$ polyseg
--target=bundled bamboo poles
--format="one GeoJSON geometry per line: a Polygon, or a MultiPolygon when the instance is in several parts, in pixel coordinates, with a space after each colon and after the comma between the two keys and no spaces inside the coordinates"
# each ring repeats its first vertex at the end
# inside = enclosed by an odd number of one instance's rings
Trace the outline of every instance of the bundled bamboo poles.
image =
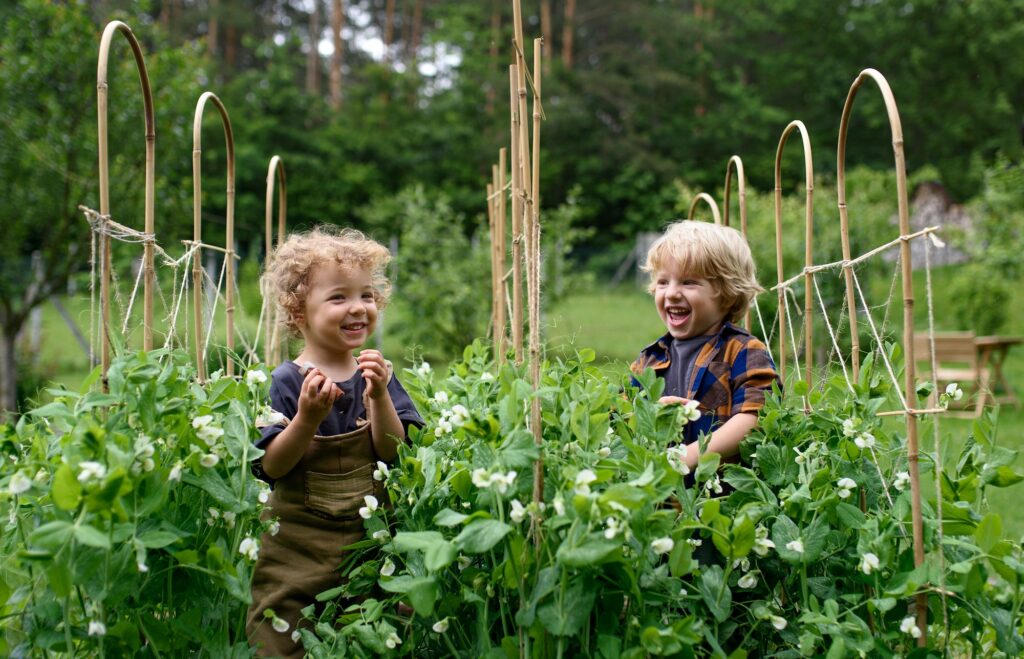
{"type": "MultiPolygon", "coordinates": [[[[723,214],[722,221],[725,226],[729,226],[730,202],[731,186],[733,171],[736,172],[741,233],[745,240],[748,238],[746,194],[746,178],[742,160],[739,155],[732,155],[727,163],[723,199],[723,214]]],[[[749,306],[744,315],[744,327],[750,330],[751,324],[749,306]]]]}
{"type": "Polygon", "coordinates": [[[812,252],[813,234],[813,165],[811,144],[807,130],[802,121],[794,120],[787,125],[780,138],[776,153],[774,173],[775,177],[774,203],[775,213],[777,273],[779,286],[778,290],[779,316],[779,370],[781,378],[785,382],[786,299],[787,289],[781,285],[785,279],[783,262],[781,216],[782,192],[781,167],[782,156],[789,136],[794,130],[799,132],[802,140],[805,170],[805,302],[804,325],[805,351],[805,379],[809,391],[812,384],[813,350],[812,296],[813,280],[809,269],[813,264],[812,252]]]}
{"type": "Polygon", "coordinates": [[[229,116],[222,102],[213,92],[206,91],[200,96],[195,111],[193,127],[193,230],[193,244],[196,248],[193,264],[193,294],[194,332],[198,377],[201,382],[206,379],[204,332],[202,326],[202,287],[203,269],[201,256],[202,242],[202,223],[201,212],[202,194],[201,171],[201,140],[203,113],[207,101],[211,101],[218,111],[224,128],[227,152],[226,225],[225,249],[225,288],[226,336],[228,355],[226,370],[229,377],[234,375],[234,364],[232,356],[234,345],[234,261],[236,257],[234,249],[234,212],[235,178],[234,142],[229,116]]]}
{"type": "Polygon", "coordinates": [[[505,360],[506,326],[505,254],[506,250],[505,236],[506,204],[505,183],[507,149],[503,146],[499,151],[499,162],[492,166],[492,180],[487,189],[488,213],[491,244],[492,279],[492,304],[491,325],[493,333],[495,359],[500,365],[505,360]]]}
{"type": "MultiPolygon", "coordinates": [[[[265,206],[265,259],[269,265],[273,247],[273,223],[274,189],[275,178],[278,184],[277,240],[280,245],[285,237],[287,205],[287,190],[284,163],[278,155],[273,155],[269,163],[266,183],[265,206]]],[[[264,309],[264,363],[273,366],[281,360],[279,329],[279,314],[276,303],[272,309],[264,309]]],[[[268,307],[267,291],[263,291],[264,307],[268,307]]]]}
{"type": "MultiPolygon", "coordinates": [[[[903,304],[904,392],[905,404],[911,407],[916,396],[913,327],[914,296],[912,274],[912,259],[909,241],[910,230],[906,172],[901,121],[893,93],[884,75],[871,68],[861,71],[850,87],[844,106],[840,126],[837,154],[837,192],[843,238],[843,259],[847,262],[844,266],[851,336],[853,343],[852,354],[855,380],[859,373],[856,309],[854,302],[852,266],[849,262],[849,229],[845,190],[846,186],[845,167],[847,136],[853,103],[859,88],[870,79],[876,83],[883,98],[889,120],[897,181],[897,197],[900,234],[900,251],[903,304]]],[[[916,412],[907,408],[904,412],[907,434],[907,455],[911,486],[913,546],[915,567],[924,563],[924,545],[916,412]]],[[[927,595],[920,591],[916,597],[916,622],[921,633],[918,639],[919,648],[926,646],[927,608],[927,595]]]]}
{"type": "Polygon", "coordinates": [[[691,220],[694,219],[696,209],[700,202],[705,202],[709,207],[712,213],[713,220],[716,225],[722,225],[722,220],[721,215],[717,204],[713,198],[708,194],[704,192],[700,192],[692,199],[688,212],[687,219],[691,220]]]}
{"type": "MultiPolygon", "coordinates": [[[[155,199],[155,122],[151,87],[140,44],[129,27],[121,21],[112,21],[105,28],[102,34],[97,65],[97,100],[100,215],[109,220],[110,214],[108,151],[108,81],[107,72],[110,47],[115,33],[120,32],[129,41],[138,69],[144,104],[146,152],[145,157],[145,190],[144,229],[145,233],[143,262],[144,296],[143,347],[147,351],[152,349],[153,307],[153,291],[155,283],[154,258],[155,223],[154,215],[155,199]]],[[[104,231],[100,237],[102,254],[101,277],[101,370],[104,380],[110,364],[110,348],[109,323],[110,319],[111,239],[104,231]]]]}

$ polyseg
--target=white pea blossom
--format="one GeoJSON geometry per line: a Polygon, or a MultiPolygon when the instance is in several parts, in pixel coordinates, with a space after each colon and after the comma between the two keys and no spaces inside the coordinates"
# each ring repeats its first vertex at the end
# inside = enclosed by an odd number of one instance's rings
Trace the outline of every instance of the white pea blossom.
{"type": "Polygon", "coordinates": [[[490,382],[495,380],[494,375],[487,371],[485,371],[479,376],[479,381],[484,382],[490,382]]]}
{"type": "Polygon", "coordinates": [[[149,571],[149,567],[143,562],[137,562],[137,568],[140,573],[145,573],[149,571]]]}
{"type": "Polygon", "coordinates": [[[383,481],[387,479],[389,475],[389,469],[386,463],[382,461],[377,461],[376,463],[377,469],[374,470],[372,474],[373,479],[379,481],[383,481]]]}
{"type": "Polygon", "coordinates": [[[613,539],[621,530],[621,522],[615,517],[610,516],[606,520],[606,527],[604,533],[605,539],[613,539]]]}
{"type": "Polygon", "coordinates": [[[400,639],[395,632],[391,632],[385,641],[385,645],[390,649],[394,649],[402,643],[401,637],[400,639]]]}
{"type": "Polygon", "coordinates": [[[425,378],[429,376],[432,371],[431,365],[428,362],[424,361],[414,370],[421,377],[425,378]]]}
{"type": "Polygon", "coordinates": [[[372,538],[380,542],[386,542],[391,536],[388,530],[384,529],[376,531],[372,534],[372,538]]]}
{"type": "Polygon", "coordinates": [[[90,621],[88,627],[88,636],[102,636],[106,635],[107,631],[105,626],[103,622],[97,621],[90,621]]]}
{"type": "Polygon", "coordinates": [[[168,475],[168,481],[180,481],[182,476],[182,471],[184,466],[182,461],[178,460],[172,468],[168,475]]]}
{"type": "Polygon", "coordinates": [[[457,560],[457,565],[459,570],[462,571],[469,567],[473,561],[470,558],[464,555],[460,555],[457,560]]]}
{"type": "Polygon", "coordinates": [[[370,519],[379,506],[378,500],[373,495],[366,495],[364,498],[365,506],[360,508],[358,512],[361,517],[365,519],[370,519]]]}
{"type": "Polygon", "coordinates": [[[490,475],[490,483],[494,485],[500,494],[504,495],[513,484],[518,473],[514,471],[509,471],[504,474],[498,473],[490,475]]]}
{"type": "Polygon", "coordinates": [[[855,437],[858,433],[857,426],[858,424],[856,420],[852,419],[847,419],[843,421],[843,434],[848,437],[855,437]]]}
{"type": "Polygon", "coordinates": [[[875,447],[876,439],[870,432],[863,432],[856,436],[854,440],[855,445],[862,449],[869,449],[875,447]]]}
{"type": "Polygon", "coordinates": [[[193,419],[192,425],[195,430],[208,425],[213,421],[214,416],[208,414],[199,416],[193,419]]]}
{"type": "Polygon", "coordinates": [[[36,482],[41,483],[45,483],[49,481],[50,475],[48,471],[44,468],[40,468],[32,479],[36,482]]]}
{"type": "Polygon", "coordinates": [[[610,447],[602,447],[597,451],[599,458],[606,458],[610,455],[611,451],[610,447]]]}
{"type": "Polygon", "coordinates": [[[280,522],[276,519],[271,522],[267,529],[267,531],[271,536],[275,536],[279,533],[280,529],[280,522]]]}
{"type": "Polygon", "coordinates": [[[464,425],[469,419],[470,415],[468,409],[464,406],[460,404],[456,404],[451,409],[451,423],[457,427],[464,425]]]}
{"type": "Polygon", "coordinates": [[[689,544],[695,548],[700,547],[703,543],[702,539],[698,538],[690,538],[686,540],[689,544]]]}
{"type": "Polygon", "coordinates": [[[294,630],[291,635],[291,638],[292,642],[298,644],[301,640],[301,636],[298,630],[294,630]]]}
{"type": "Polygon", "coordinates": [[[472,483],[477,487],[482,489],[490,486],[490,473],[484,468],[478,468],[472,471],[471,477],[472,483]]]}
{"type": "Polygon", "coordinates": [[[669,465],[682,476],[687,476],[691,471],[685,460],[687,450],[685,446],[673,446],[666,449],[666,453],[669,465]]]}
{"type": "Polygon", "coordinates": [[[219,462],[219,458],[216,454],[210,453],[202,456],[199,461],[200,465],[204,467],[209,468],[216,466],[219,462]]]}
{"type": "Polygon", "coordinates": [[[698,409],[699,405],[699,401],[694,400],[690,400],[681,406],[683,418],[690,422],[695,422],[701,417],[701,413],[698,409]]]}
{"type": "Polygon", "coordinates": [[[206,443],[207,445],[212,447],[216,444],[218,439],[224,435],[224,430],[218,427],[210,425],[205,425],[196,430],[196,435],[206,443]]]}
{"type": "Polygon", "coordinates": [[[564,499],[559,495],[553,500],[552,504],[558,516],[564,516],[566,511],[565,512],[565,508],[564,499]]]}
{"type": "Polygon", "coordinates": [[[251,537],[246,536],[241,542],[238,549],[239,553],[247,557],[249,560],[254,561],[258,559],[259,549],[258,541],[251,537]]]}
{"type": "Polygon", "coordinates": [[[949,397],[953,400],[957,401],[961,399],[963,395],[963,391],[956,382],[951,382],[946,386],[945,391],[945,395],[949,397]]]}
{"type": "Polygon", "coordinates": [[[786,619],[780,616],[776,615],[771,615],[769,619],[773,627],[779,631],[783,630],[787,627],[787,623],[786,619]]]}
{"type": "Polygon", "coordinates": [[[704,485],[705,489],[709,492],[714,492],[715,494],[719,494],[723,493],[723,488],[721,484],[719,476],[715,475],[713,478],[706,481],[704,485]]]}
{"type": "Polygon", "coordinates": [[[267,380],[267,377],[264,371],[257,369],[251,369],[246,374],[246,381],[248,385],[264,384],[267,380]]]}
{"type": "Polygon", "coordinates": [[[436,427],[434,432],[436,437],[440,437],[446,434],[452,433],[453,429],[453,425],[451,421],[447,419],[443,418],[438,422],[438,426],[436,427]]]}
{"type": "Polygon", "coordinates": [[[786,544],[786,548],[790,550],[799,554],[804,554],[804,546],[801,539],[798,539],[791,541],[786,544]]]}
{"type": "Polygon", "coordinates": [[[287,417],[283,414],[274,410],[270,407],[265,405],[261,410],[255,421],[256,428],[262,428],[277,425],[285,421],[287,417]]]}
{"type": "Polygon", "coordinates": [[[872,571],[876,570],[880,568],[880,561],[878,556],[871,552],[866,552],[863,556],[859,566],[859,569],[866,575],[870,575],[872,571]]]}
{"type": "Polygon", "coordinates": [[[754,552],[760,556],[765,556],[768,554],[769,550],[775,548],[774,542],[768,538],[768,529],[763,526],[758,526],[755,532],[755,543],[753,548],[754,552]]]}
{"type": "Polygon", "coordinates": [[[23,472],[19,471],[12,476],[9,485],[9,490],[12,495],[17,495],[23,493],[31,488],[32,482],[23,472]]]}
{"type": "Polygon", "coordinates": [[[440,405],[446,404],[449,400],[447,392],[443,390],[438,390],[433,397],[433,401],[440,405]]]}
{"type": "Polygon", "coordinates": [[[900,631],[909,634],[915,639],[921,637],[921,631],[917,625],[914,616],[909,616],[902,619],[900,626],[900,631]]]}
{"type": "Polygon", "coordinates": [[[518,499],[513,499],[511,502],[511,506],[510,519],[517,524],[522,522],[526,514],[526,509],[518,499]]]}
{"type": "Polygon", "coordinates": [[[258,495],[258,501],[262,504],[266,504],[269,500],[270,495],[269,491],[262,488],[258,495]]]}
{"type": "Polygon", "coordinates": [[[230,529],[235,526],[236,518],[236,513],[229,511],[225,511],[223,514],[223,518],[225,522],[227,528],[230,529]]]}
{"type": "Polygon", "coordinates": [[[659,555],[671,552],[674,546],[674,541],[669,537],[662,537],[651,541],[650,545],[652,550],[659,555]]]}
{"type": "Polygon", "coordinates": [[[80,471],[78,477],[78,481],[83,483],[93,479],[102,479],[106,473],[106,467],[100,463],[92,461],[84,461],[79,464],[80,471]]]}
{"type": "Polygon", "coordinates": [[[598,479],[596,475],[592,470],[586,469],[578,473],[575,480],[575,487],[578,494],[586,495],[590,493],[589,485],[598,479]]]}
{"type": "Polygon", "coordinates": [[[756,575],[752,572],[748,572],[739,579],[737,585],[741,588],[748,589],[752,588],[756,586],[758,581],[756,575]]]}
{"type": "Polygon", "coordinates": [[[895,480],[893,482],[893,487],[898,491],[902,492],[908,485],[910,481],[910,476],[908,472],[904,471],[901,471],[896,474],[895,480]]]}
{"type": "Polygon", "coordinates": [[[395,565],[390,558],[386,558],[384,563],[380,569],[380,573],[382,576],[389,577],[393,575],[396,569],[395,565]]]}
{"type": "Polygon", "coordinates": [[[283,633],[287,632],[290,626],[288,622],[281,618],[275,616],[272,620],[272,627],[275,631],[279,633],[283,633]]]}
{"type": "Polygon", "coordinates": [[[851,494],[853,489],[857,488],[857,484],[852,478],[844,477],[837,482],[837,495],[842,499],[848,498],[851,494]]]}
{"type": "Polygon", "coordinates": [[[437,633],[444,633],[448,630],[449,626],[449,621],[448,617],[444,618],[444,619],[436,621],[432,626],[432,630],[437,633]]]}

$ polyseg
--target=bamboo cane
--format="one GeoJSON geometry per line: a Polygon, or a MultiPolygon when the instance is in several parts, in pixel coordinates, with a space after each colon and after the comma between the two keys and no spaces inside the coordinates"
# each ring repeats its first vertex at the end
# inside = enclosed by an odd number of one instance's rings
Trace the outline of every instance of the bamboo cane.
{"type": "Polygon", "coordinates": [[[498,280],[496,246],[496,202],[494,198],[495,194],[497,173],[497,166],[492,164],[491,181],[486,186],[486,199],[488,223],[488,231],[490,250],[491,276],[491,302],[490,325],[492,336],[496,343],[498,328],[496,319],[497,315],[497,284],[498,280]]]}
{"type": "MultiPolygon", "coordinates": [[[[266,184],[265,205],[265,269],[272,257],[273,239],[273,218],[274,184],[276,177],[279,189],[278,208],[278,245],[283,242],[286,224],[287,198],[286,176],[283,162],[278,155],[274,155],[269,162],[266,184]]],[[[279,322],[279,311],[276,304],[271,303],[274,309],[267,310],[264,316],[264,363],[270,365],[275,365],[280,361],[279,322]]],[[[268,291],[264,291],[264,303],[268,304],[268,291]]]]}
{"type": "MultiPolygon", "coordinates": [[[[149,78],[140,44],[129,27],[121,21],[111,21],[105,28],[102,34],[97,65],[97,105],[100,214],[106,217],[110,216],[108,150],[108,78],[107,74],[110,46],[116,32],[122,33],[129,43],[137,65],[144,104],[145,132],[145,188],[144,229],[149,238],[145,241],[143,254],[144,292],[143,348],[147,351],[152,349],[154,271],[155,199],[155,142],[156,138],[153,102],[149,78]]],[[[110,342],[109,331],[111,262],[110,251],[111,243],[109,235],[105,233],[101,236],[102,263],[101,268],[101,370],[104,389],[106,388],[106,376],[110,363],[110,342]]]]}
{"type": "MultiPolygon", "coordinates": [[[[805,267],[810,268],[813,264],[813,167],[811,143],[807,130],[802,121],[794,120],[783,131],[777,149],[775,163],[775,196],[777,265],[779,269],[779,283],[783,281],[781,242],[781,200],[782,196],[781,165],[782,155],[789,136],[794,130],[799,132],[802,140],[805,170],[805,267]]],[[[808,271],[804,274],[805,288],[805,310],[804,317],[805,351],[805,381],[809,390],[813,383],[813,344],[812,301],[813,275],[808,271]]],[[[785,310],[785,289],[779,288],[780,313],[780,342],[784,342],[785,336],[784,314],[785,310]]],[[[784,370],[784,345],[780,357],[781,366],[784,370]]]]}
{"type": "MultiPolygon", "coordinates": [[[[847,135],[853,102],[861,85],[870,78],[876,83],[885,103],[890,126],[897,183],[897,201],[901,237],[910,235],[909,210],[902,126],[894,96],[885,76],[871,68],[861,71],[851,86],[842,112],[837,154],[837,181],[841,226],[844,236],[844,259],[848,261],[848,219],[845,198],[845,162],[847,135]]],[[[901,240],[900,249],[903,304],[904,387],[905,399],[910,406],[915,399],[915,361],[913,335],[913,316],[914,296],[912,274],[912,257],[909,240],[901,240]]],[[[915,567],[924,563],[924,545],[916,414],[906,414],[908,465],[911,479],[913,544],[915,567]]],[[[927,595],[922,591],[916,595],[916,621],[921,634],[917,641],[920,648],[927,644],[927,595]]],[[[851,304],[849,310],[852,336],[856,342],[856,307],[851,304]]],[[[847,269],[847,287],[848,301],[852,295],[850,283],[853,274],[847,269]]]]}
{"type": "MultiPolygon", "coordinates": [[[[233,293],[234,271],[234,196],[235,172],[233,135],[230,120],[223,104],[213,92],[202,93],[197,103],[193,126],[193,218],[194,242],[201,245],[202,233],[201,206],[202,185],[201,180],[201,140],[203,111],[208,100],[212,101],[219,113],[224,129],[227,151],[226,228],[225,263],[226,275],[225,307],[227,323],[227,348],[229,352],[226,369],[229,377],[234,375],[234,364],[230,355],[234,347],[234,300],[233,293]]],[[[205,352],[203,344],[202,313],[202,271],[201,246],[196,251],[193,263],[193,274],[194,334],[196,345],[197,371],[200,382],[206,379],[205,352]]]]}
{"type": "Polygon", "coordinates": [[[518,107],[518,66],[514,64],[510,66],[510,100],[511,122],[511,166],[512,188],[511,198],[512,226],[512,262],[513,275],[512,298],[513,307],[512,330],[512,338],[514,345],[516,364],[522,364],[523,355],[522,269],[523,242],[522,191],[521,181],[522,177],[519,134],[520,115],[518,107]]]}
{"type": "Polygon", "coordinates": [[[699,203],[703,201],[710,207],[715,225],[721,225],[722,221],[718,206],[712,197],[708,193],[700,192],[692,200],[688,213],[687,220],[694,220],[695,211],[699,203]]]}
{"type": "MultiPolygon", "coordinates": [[[[739,212],[740,216],[741,233],[746,241],[748,236],[747,229],[746,180],[742,159],[737,155],[732,155],[727,164],[723,202],[723,224],[729,227],[730,199],[732,172],[735,167],[737,179],[739,212]]],[[[748,329],[752,328],[749,306],[744,315],[744,327],[748,329]]]]}
{"type": "Polygon", "coordinates": [[[505,268],[506,244],[505,240],[506,232],[506,205],[505,178],[507,166],[507,149],[503,146],[499,151],[497,199],[497,242],[496,249],[498,266],[497,271],[498,279],[496,292],[498,302],[496,312],[496,358],[499,365],[505,362],[506,341],[507,337],[506,329],[505,268]]]}
{"type": "MultiPolygon", "coordinates": [[[[540,263],[541,259],[540,238],[539,195],[541,96],[542,52],[542,39],[537,37],[534,41],[534,87],[533,110],[532,180],[531,189],[533,194],[532,213],[532,251],[530,255],[530,268],[533,272],[530,305],[530,367],[531,381],[535,392],[540,386],[540,263]]],[[[531,423],[536,446],[542,443],[542,429],[541,402],[538,396],[532,398],[531,423]]],[[[538,505],[543,499],[543,490],[544,476],[542,458],[538,458],[534,466],[535,470],[533,499],[538,505]]]]}

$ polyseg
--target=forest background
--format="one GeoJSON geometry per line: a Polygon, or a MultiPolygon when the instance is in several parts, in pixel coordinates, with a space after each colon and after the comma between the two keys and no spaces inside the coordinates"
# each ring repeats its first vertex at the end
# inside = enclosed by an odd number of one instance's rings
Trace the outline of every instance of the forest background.
{"type": "MultiPolygon", "coordinates": [[[[46,301],[63,299],[73,321],[88,328],[89,229],[76,205],[98,207],[96,176],[95,65],[100,32],[108,20],[124,19],[142,42],[155,96],[157,139],[156,236],[169,247],[192,235],[191,125],[195,101],[207,88],[219,94],[232,118],[236,148],[236,234],[243,263],[239,280],[251,316],[259,312],[255,279],[262,254],[265,179],[270,155],[281,155],[287,170],[290,229],[328,222],[365,229],[383,242],[398,239],[398,303],[387,324],[397,345],[444,360],[488,327],[485,185],[499,148],[509,141],[507,65],[511,58],[511,3],[504,0],[209,0],[50,2],[21,0],[0,7],[0,226],[0,391],[4,410],[26,405],[51,378],[76,387],[83,357],[66,332],[40,352],[30,344],[32,310],[45,310],[46,325],[63,325],[46,301]]],[[[939,275],[946,308],[939,325],[983,332],[1021,331],[1016,294],[1024,219],[1024,179],[1020,167],[1024,129],[1024,3],[1020,0],[829,0],[824,2],[691,0],[530,0],[523,3],[526,36],[545,36],[540,202],[545,225],[548,317],[589,304],[593,308],[549,333],[611,346],[602,356],[619,359],[658,335],[657,318],[636,287],[607,291],[607,283],[642,231],[656,231],[686,211],[691,195],[704,188],[720,199],[726,161],[734,152],[743,156],[750,185],[751,237],[764,282],[773,279],[772,170],[779,133],[795,117],[806,123],[813,142],[817,195],[815,215],[822,261],[839,254],[835,194],[835,145],[843,99],[856,73],[869,66],[886,74],[899,104],[912,183],[937,182],[973,215],[969,230],[945,234],[970,260],[939,275]],[[609,313],[637,327],[638,338],[623,336],[609,313]]],[[[871,247],[895,236],[891,141],[884,110],[877,94],[862,94],[851,124],[848,154],[855,247],[871,247]]],[[[142,228],[143,129],[137,72],[123,42],[113,48],[110,76],[112,215],[127,225],[142,228]]],[[[203,128],[204,241],[223,243],[225,202],[223,129],[212,119],[203,128]]],[[[787,262],[798,272],[802,249],[803,154],[793,145],[785,155],[787,262]]],[[[125,281],[137,252],[122,248],[114,254],[125,281]]],[[[878,268],[884,294],[892,269],[878,268]]]]}

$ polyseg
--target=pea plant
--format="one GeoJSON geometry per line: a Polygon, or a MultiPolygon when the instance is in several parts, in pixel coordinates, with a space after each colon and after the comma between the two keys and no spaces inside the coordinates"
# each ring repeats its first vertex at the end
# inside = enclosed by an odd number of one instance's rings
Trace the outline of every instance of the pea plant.
{"type": "Polygon", "coordinates": [[[5,523],[0,548],[0,600],[4,622],[0,650],[4,656],[250,656],[244,625],[253,562],[258,555],[260,534],[274,523],[259,520],[269,490],[253,476],[248,463],[260,453],[253,444],[257,419],[265,414],[266,372],[254,368],[241,380],[215,376],[200,386],[184,353],[156,351],[123,356],[114,361],[108,372],[109,393],[93,392],[97,372],[80,392],[54,390],[55,400],[23,416],[14,427],[1,428],[0,512],[5,523]]]}
{"type": "MultiPolygon", "coordinates": [[[[876,415],[893,394],[869,359],[852,388],[841,377],[812,392],[798,385],[785,397],[776,391],[762,412],[759,428],[743,442],[741,463],[721,464],[717,454],[705,454],[690,475],[672,446],[695,409],[657,404],[663,385],[650,371],[642,376],[639,391],[607,379],[593,364],[593,352],[544,365],[542,386],[534,393],[521,366],[495,365],[477,342],[442,380],[424,364],[406,373],[406,383],[428,423],[402,450],[395,466],[380,464],[374,476],[386,484],[394,507],[366,506],[366,539],[353,546],[342,583],[306,610],[310,625],[295,632],[311,657],[382,655],[491,657],[800,656],[917,656],[936,650],[956,656],[1020,656],[1023,559],[1020,543],[1002,537],[1000,518],[983,507],[986,488],[1011,486],[1022,478],[1011,467],[1015,452],[995,444],[992,419],[979,421],[957,459],[946,460],[937,499],[924,502],[927,559],[915,568],[911,539],[910,490],[904,436],[876,415]],[[911,608],[919,592],[928,594],[928,649],[917,648],[919,634],[911,608]],[[543,402],[543,443],[537,447],[527,422],[533,395],[543,402]],[[533,502],[533,470],[541,462],[544,499],[533,502]],[[809,395],[812,412],[805,413],[802,395],[809,395]]],[[[923,473],[937,456],[921,453],[923,473]]]]}

